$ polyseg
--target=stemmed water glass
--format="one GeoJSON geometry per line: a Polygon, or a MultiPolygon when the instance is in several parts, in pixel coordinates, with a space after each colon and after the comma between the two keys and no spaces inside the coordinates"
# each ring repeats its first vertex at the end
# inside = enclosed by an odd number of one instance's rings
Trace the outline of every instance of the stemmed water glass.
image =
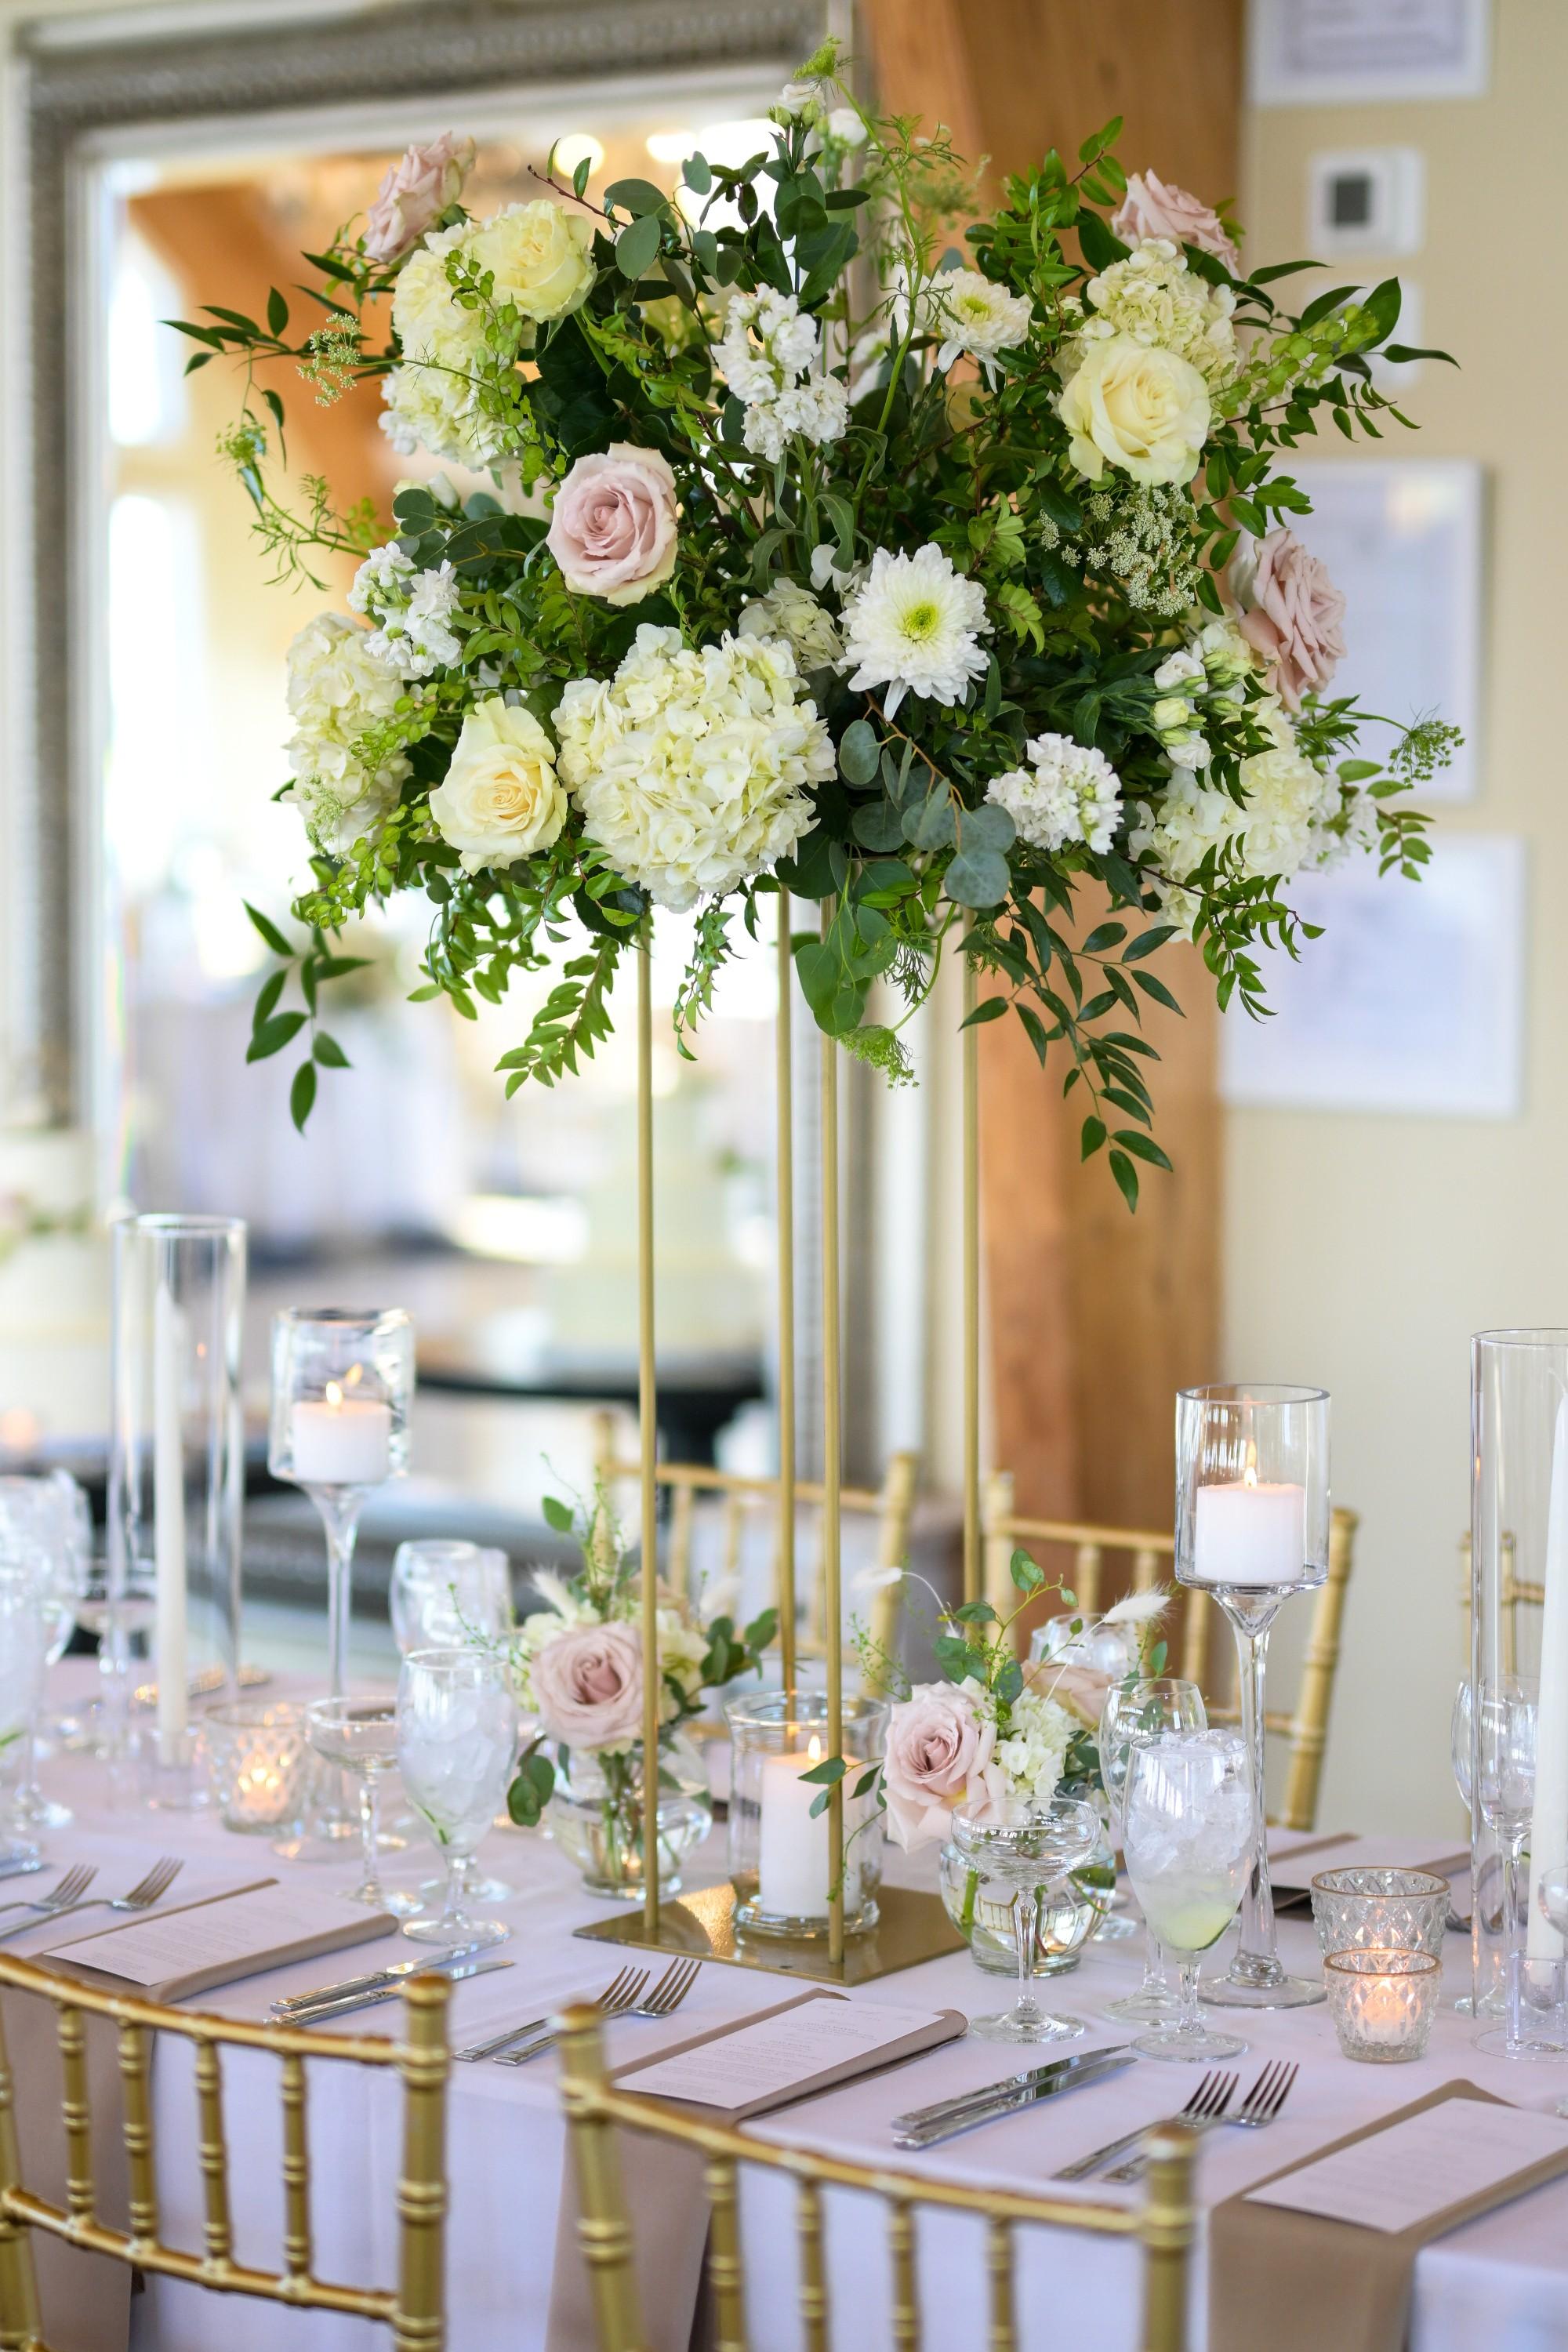
{"type": "Polygon", "coordinates": [[[1218,1941],[1235,1916],[1253,1864],[1253,1807],[1251,1763],[1244,1739],[1234,1731],[1165,1731],[1133,1744],[1130,1759],[1123,1822],[1124,1852],[1131,1884],[1154,1937],[1178,1965],[1178,2016],[1162,2031],[1137,2039],[1139,2052],[1162,2059],[1212,2062],[1239,2054],[1248,2046],[1237,2037],[1210,2031],[1197,2003],[1201,1954],[1218,1941]]]}
{"type": "MultiPolygon", "coordinates": [[[[1470,1745],[1476,1804],[1485,1823],[1496,1832],[1501,1848],[1505,1985],[1509,1970],[1523,1955],[1519,1901],[1519,1865],[1531,1828],[1534,1803],[1538,1685],[1532,1677],[1507,1675],[1482,1686],[1479,1700],[1471,1694],[1472,1737],[1470,1745]]],[[[1521,2057],[1536,2055],[1536,2045],[1516,2037],[1513,2021],[1478,2035],[1475,2047],[1489,2053],[1521,2057]]]]}
{"type": "MultiPolygon", "coordinates": [[[[460,1539],[420,1538],[401,1542],[395,1556],[389,1592],[391,1623],[401,1654],[424,1648],[479,1646],[506,1640],[513,1625],[510,1565],[505,1551],[460,1539]]],[[[512,1900],[517,1888],[492,1875],[481,1876],[470,1857],[459,1864],[463,1897],[469,1903],[512,1900]]],[[[420,1894],[431,1898],[443,1893],[444,1878],[422,1884],[420,1894]]]]}
{"type": "Polygon", "coordinates": [[[1092,1857],[1100,1836],[1100,1820],[1089,1804],[1058,1798],[1048,1804],[995,1822],[960,1812],[953,1817],[952,1843],[982,1882],[1009,1889],[1018,1970],[1016,1998],[1012,2010],[970,2020],[972,2032],[982,2038],[1017,2044],[1080,2037],[1088,2029],[1082,2019],[1043,2012],[1030,1990],[1039,1908],[1044,1895],[1092,1857]]]}
{"type": "MultiPolygon", "coordinates": [[[[1101,1776],[1110,1811],[1113,1834],[1121,1843],[1127,1784],[1133,1746],[1139,1741],[1166,1731],[1201,1730],[1206,1727],[1206,1711],[1197,1685],[1174,1677],[1160,1676],[1113,1687],[1107,1696],[1098,1735],[1101,1776]]],[[[1143,1978],[1137,1990],[1106,2004],[1106,2013],[1133,2022],[1159,2021],[1176,2009],[1176,1996],[1169,1982],[1158,1940],[1146,1921],[1146,1948],[1143,1978]]]]}
{"type": "Polygon", "coordinates": [[[33,1832],[37,1822],[19,1804],[44,1685],[50,1623],[41,1597],[37,1562],[18,1555],[15,1545],[0,1556],[0,1863],[15,1865],[37,1862],[39,1852],[33,1832]]]}
{"type": "Polygon", "coordinates": [[[310,1746],[323,1760],[353,1776],[360,1784],[360,1811],[363,1875],[360,1884],[349,1892],[348,1899],[404,1916],[419,1907],[413,1896],[387,1890],[381,1882],[378,1861],[379,1782],[397,1769],[398,1727],[395,1705],[392,1700],[342,1696],[316,1699],[306,1704],[306,1730],[310,1746]]]}
{"type": "MultiPolygon", "coordinates": [[[[53,1665],[64,1654],[76,1622],[76,1604],[87,1576],[90,1549],[90,1517],[84,1493],[68,1473],[58,1471],[40,1476],[16,1475],[0,1477],[0,1549],[10,1553],[24,1549],[37,1581],[47,1635],[47,1664],[53,1665]]],[[[37,1721],[28,1739],[26,1778],[15,1801],[21,1817],[38,1827],[58,1828],[68,1825],[73,1816],[68,1808],[45,1797],[36,1780],[37,1721]]],[[[68,1737],[80,1729],[73,1717],[58,1727],[68,1737]]]]}
{"type": "Polygon", "coordinates": [[[461,1865],[474,1854],[489,1830],[511,1777],[517,1748],[516,1709],[506,1659],[472,1648],[435,1648],[409,1653],[402,1664],[396,1706],[397,1751],[405,1793],[437,1846],[448,1872],[440,1916],[407,1921],[404,1933],[425,1942],[488,1944],[504,1941],[512,1932],[503,1921],[469,1916],[461,1865]]]}

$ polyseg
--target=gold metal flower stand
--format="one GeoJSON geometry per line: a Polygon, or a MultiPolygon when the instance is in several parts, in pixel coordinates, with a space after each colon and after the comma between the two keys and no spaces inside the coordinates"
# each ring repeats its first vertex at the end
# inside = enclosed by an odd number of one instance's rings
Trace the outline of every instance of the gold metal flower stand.
{"type": "MultiPolygon", "coordinates": [[[[831,1895],[826,1937],[795,1938],[738,1932],[733,1888],[727,1884],[660,1902],[657,1839],[647,1853],[642,1906],[575,1931],[589,1940],[673,1953],[847,1984],[864,1982],[964,1948],[937,1894],[883,1884],[875,1927],[846,1936],[844,1919],[844,1785],[828,1794],[831,1895]]],[[[822,1215],[823,1454],[822,1546],[828,1748],[842,1755],[843,1681],[840,1519],[842,1439],[837,1047],[826,1034],[821,1040],[819,1127],[822,1215]]],[[[784,1687],[793,1689],[795,1676],[795,1377],[794,1295],[794,1168],[791,1020],[794,982],[789,893],[779,893],[776,1072],[780,1479],[779,1486],[779,1640],[784,1687]]],[[[646,1564],[658,1560],[650,918],[637,960],[637,1131],[641,1558],[646,1564]]],[[[977,1031],[963,1031],[963,1589],[966,1601],[980,1598],[978,1086],[977,1031]]],[[[644,1822],[657,1820],[658,1696],[655,1579],[644,1575],[644,1822]]],[[[964,1014],[974,1011],[974,975],[965,964],[964,1014]]]]}

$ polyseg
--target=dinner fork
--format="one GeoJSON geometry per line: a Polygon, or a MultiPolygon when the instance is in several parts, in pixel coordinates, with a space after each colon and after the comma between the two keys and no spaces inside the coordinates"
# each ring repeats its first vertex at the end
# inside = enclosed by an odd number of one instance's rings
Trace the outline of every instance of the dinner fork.
{"type": "MultiPolygon", "coordinates": [[[[620,2014],[630,2009],[647,1982],[648,1969],[625,1967],[590,2006],[606,2015],[620,2014]]],[[[506,2050],[510,2043],[526,2039],[550,2026],[549,2017],[541,2017],[478,2043],[451,2053],[454,2059],[466,2062],[481,2060],[506,2050]]]]}
{"type": "MultiPolygon", "coordinates": [[[[89,1907],[107,1907],[122,1912],[137,1913],[156,1906],[183,1868],[183,1859],[162,1856],[128,1894],[117,1898],[89,1898],[86,1901],[75,1900],[64,1906],[50,1906],[49,1917],[71,1916],[89,1907]]],[[[23,1932],[30,1923],[22,1921],[0,1931],[0,1942],[23,1932]]]]}
{"type": "MultiPolygon", "coordinates": [[[[1204,2130],[1219,2122],[1245,2128],[1263,2128],[1277,2119],[1300,2070],[1295,2063],[1274,2060],[1267,2064],[1234,2115],[1226,2112],[1199,2120],[1195,2127],[1204,2130]]],[[[1104,2176],[1107,2181],[1121,2182],[1140,2179],[1146,2166],[1147,2158],[1141,2153],[1104,2176]]]]}
{"type": "MultiPolygon", "coordinates": [[[[671,2014],[682,2003],[700,1972],[700,1963],[689,1959],[673,1962],[646,1998],[637,1998],[605,2012],[657,2020],[671,2014]]],[[[555,2045],[558,2036],[553,2028],[522,2048],[509,2051],[495,2063],[519,2066],[555,2045]]]]}
{"type": "MultiPolygon", "coordinates": [[[[79,1864],[68,1870],[48,1895],[34,1900],[16,1900],[0,1906],[0,1912],[23,1911],[47,1917],[60,1910],[68,1908],[85,1893],[96,1874],[96,1866],[79,1864]]],[[[26,1923],[18,1923],[17,1932],[26,1923]]]]}
{"type": "MultiPolygon", "coordinates": [[[[1223,2117],[1239,2079],[1235,2074],[1212,2069],[1205,2074],[1185,2105],[1170,2122],[1198,2127],[1223,2117]]],[[[1051,2176],[1057,2180],[1081,2179],[1142,2142],[1152,2126],[1142,2125],[1070,2163],[1051,2176]]]]}

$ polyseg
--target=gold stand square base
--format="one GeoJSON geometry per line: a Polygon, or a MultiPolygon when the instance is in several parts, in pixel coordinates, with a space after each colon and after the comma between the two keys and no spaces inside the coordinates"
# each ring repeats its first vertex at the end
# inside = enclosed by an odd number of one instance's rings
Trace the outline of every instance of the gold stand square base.
{"type": "Polygon", "coordinates": [[[694,1892],[660,1906],[656,1931],[649,1933],[642,1908],[631,1908],[574,1933],[586,1939],[679,1955],[847,1985],[863,1983],[965,1948],[936,1894],[885,1885],[879,1895],[879,1920],[873,1931],[847,1937],[843,1962],[829,1961],[826,1938],[801,1939],[736,1930],[734,1888],[727,1883],[694,1892]]]}

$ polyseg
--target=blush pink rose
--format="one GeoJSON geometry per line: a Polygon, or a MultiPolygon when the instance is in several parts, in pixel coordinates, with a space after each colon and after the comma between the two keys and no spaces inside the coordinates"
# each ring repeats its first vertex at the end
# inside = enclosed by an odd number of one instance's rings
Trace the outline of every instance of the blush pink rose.
{"type": "Polygon", "coordinates": [[[457,201],[475,158],[475,142],[448,132],[428,144],[410,146],[397,163],[389,168],[368,214],[363,245],[368,258],[385,267],[399,258],[414,246],[448,206],[457,201]]]}
{"type": "Polygon", "coordinates": [[[1265,661],[1271,685],[1289,711],[1297,711],[1305,694],[1327,686],[1345,651],[1342,626],[1346,602],[1323,566],[1287,528],[1278,528],[1254,550],[1244,543],[1230,571],[1229,584],[1240,610],[1240,632],[1265,661]]]}
{"type": "Polygon", "coordinates": [[[545,1734],[571,1748],[604,1750],[629,1746],[640,1737],[642,1727],[642,1664],[640,1637],[633,1625],[618,1623],[584,1623],[571,1627],[540,1650],[531,1662],[531,1676],[536,1709],[545,1734]]]}
{"type": "Polygon", "coordinates": [[[882,1777],[888,1813],[894,1836],[906,1851],[947,1835],[954,1811],[962,1810],[981,1819],[1001,1818],[1007,1802],[1005,1776],[994,1760],[995,1724],[981,1717],[971,1694],[962,1687],[941,1684],[915,1686],[909,1698],[892,1707],[882,1777]]]}
{"type": "Polygon", "coordinates": [[[1039,1696],[1054,1699],[1087,1727],[1097,1727],[1114,1677],[1109,1673],[1085,1664],[1060,1664],[1046,1660],[1025,1667],[1026,1684],[1039,1696]]]}
{"type": "Polygon", "coordinates": [[[1130,176],[1125,195],[1110,224],[1115,235],[1130,245],[1144,238],[1165,237],[1180,245],[1191,245],[1217,257],[1232,274],[1239,273],[1241,256],[1213,209],[1179,186],[1163,183],[1152,172],[1130,176]]]}
{"type": "Polygon", "coordinates": [[[620,606],[638,602],[668,578],[675,566],[678,537],[676,487],[672,470],[659,452],[616,443],[605,453],[579,457],[556,493],[547,542],[569,588],[620,606]]]}

